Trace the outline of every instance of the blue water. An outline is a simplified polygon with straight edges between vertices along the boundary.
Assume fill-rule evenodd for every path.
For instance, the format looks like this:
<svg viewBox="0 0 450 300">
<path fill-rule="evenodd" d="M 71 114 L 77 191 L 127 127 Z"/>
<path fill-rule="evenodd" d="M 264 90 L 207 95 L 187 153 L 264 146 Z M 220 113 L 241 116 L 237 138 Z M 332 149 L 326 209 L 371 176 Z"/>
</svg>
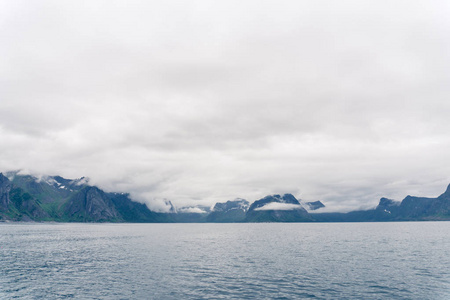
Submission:
<svg viewBox="0 0 450 300">
<path fill-rule="evenodd" d="M 275 223 L 253 224 L 0 224 L 0 299 L 61 299 L 65 298 L 86 299 L 300 299 L 304 298 L 323 299 L 450 299 L 450 222 L 406 223 L 312 223 L 283 224 Z"/>
</svg>

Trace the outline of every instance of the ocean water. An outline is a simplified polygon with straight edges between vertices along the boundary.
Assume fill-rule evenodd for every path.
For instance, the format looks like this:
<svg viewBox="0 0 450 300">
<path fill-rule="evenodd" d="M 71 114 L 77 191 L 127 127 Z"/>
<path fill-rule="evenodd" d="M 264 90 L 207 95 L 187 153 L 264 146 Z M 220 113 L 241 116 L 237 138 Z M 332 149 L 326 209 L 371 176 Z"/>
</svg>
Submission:
<svg viewBox="0 0 450 300">
<path fill-rule="evenodd" d="M 396 223 L 319 223 L 207 224 L 0 224 L 0 299 L 263 299 L 450 299 L 450 222 L 400 222 Z"/>
</svg>

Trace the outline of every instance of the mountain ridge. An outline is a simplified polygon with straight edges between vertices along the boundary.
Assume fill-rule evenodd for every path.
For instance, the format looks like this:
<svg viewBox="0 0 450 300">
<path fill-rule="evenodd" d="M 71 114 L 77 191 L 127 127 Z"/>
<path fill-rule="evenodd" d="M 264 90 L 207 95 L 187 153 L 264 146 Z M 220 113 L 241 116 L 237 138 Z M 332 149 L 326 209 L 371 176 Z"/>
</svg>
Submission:
<svg viewBox="0 0 450 300">
<path fill-rule="evenodd" d="M 202 213 L 195 213 L 193 209 L 182 209 L 178 210 L 169 202 L 171 208 L 169 212 L 165 213 L 151 211 L 145 204 L 133 201 L 127 193 L 108 193 L 98 187 L 89 185 L 88 180 L 84 177 L 73 180 L 64 178 L 60 176 L 45 176 L 38 178 L 31 175 L 7 174 L 0 173 L 0 221 L 45 221 L 68 222 L 158 222 L 170 223 L 179 222 L 213 222 L 217 223 L 230 222 L 348 222 L 415 221 L 450 220 L 450 183 L 443 194 L 435 198 L 412 196 L 408 195 L 401 202 L 386 198 L 381 198 L 377 207 L 369 210 L 359 210 L 346 213 L 322 213 L 318 210 L 325 206 L 321 201 L 304 202 L 295 198 L 292 194 L 276 195 L 269 195 L 251 203 L 244 199 L 239 198 L 221 203 L 216 203 L 212 209 L 208 209 Z"/>
</svg>

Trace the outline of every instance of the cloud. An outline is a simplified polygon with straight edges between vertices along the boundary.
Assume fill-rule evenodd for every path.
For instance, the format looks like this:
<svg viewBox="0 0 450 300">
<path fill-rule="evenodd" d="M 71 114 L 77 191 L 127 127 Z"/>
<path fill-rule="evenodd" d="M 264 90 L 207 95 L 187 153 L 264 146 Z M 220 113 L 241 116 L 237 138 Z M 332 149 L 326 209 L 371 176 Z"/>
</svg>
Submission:
<svg viewBox="0 0 450 300">
<path fill-rule="evenodd" d="M 200 208 L 196 207 L 188 207 L 186 208 L 182 208 L 178 210 L 178 212 L 183 213 L 208 213 Z"/>
<path fill-rule="evenodd" d="M 291 210 L 302 209 L 304 208 L 300 205 L 296 204 L 282 203 L 272 202 L 260 207 L 259 207 L 254 210 Z"/>
<path fill-rule="evenodd" d="M 205 205 L 241 197 L 252 201 L 274 193 L 292 193 L 306 200 L 323 200 L 330 208 L 374 205 L 382 195 L 400 200 L 407 194 L 436 196 L 450 183 L 450 160 L 446 150 L 450 147 L 449 95 L 450 67 L 448 4 L 442 0 L 425 6 L 418 2 L 358 1 L 272 1 L 182 2 L 137 2 L 92 0 L 88 3 L 41 1 L 29 4 L 26 0 L 1 3 L 0 66 L 0 170 L 24 169 L 41 174 L 59 174 L 69 178 L 90 177 L 92 183 L 109 190 L 130 192 L 134 199 L 148 203 L 166 198 L 178 206 Z"/>
</svg>

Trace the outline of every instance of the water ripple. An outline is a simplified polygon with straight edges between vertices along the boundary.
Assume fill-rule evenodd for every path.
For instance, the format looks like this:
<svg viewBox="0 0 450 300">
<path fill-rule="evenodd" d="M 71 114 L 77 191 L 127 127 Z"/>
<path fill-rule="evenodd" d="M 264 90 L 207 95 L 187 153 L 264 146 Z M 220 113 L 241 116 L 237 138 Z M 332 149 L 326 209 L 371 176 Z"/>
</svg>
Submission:
<svg viewBox="0 0 450 300">
<path fill-rule="evenodd" d="M 450 244 L 448 237 L 450 222 L 424 223 L 393 223 L 317 224 L 19 224 L 0 224 L 0 299 L 249 299 L 450 299 L 450 259 L 447 254 Z"/>
</svg>

